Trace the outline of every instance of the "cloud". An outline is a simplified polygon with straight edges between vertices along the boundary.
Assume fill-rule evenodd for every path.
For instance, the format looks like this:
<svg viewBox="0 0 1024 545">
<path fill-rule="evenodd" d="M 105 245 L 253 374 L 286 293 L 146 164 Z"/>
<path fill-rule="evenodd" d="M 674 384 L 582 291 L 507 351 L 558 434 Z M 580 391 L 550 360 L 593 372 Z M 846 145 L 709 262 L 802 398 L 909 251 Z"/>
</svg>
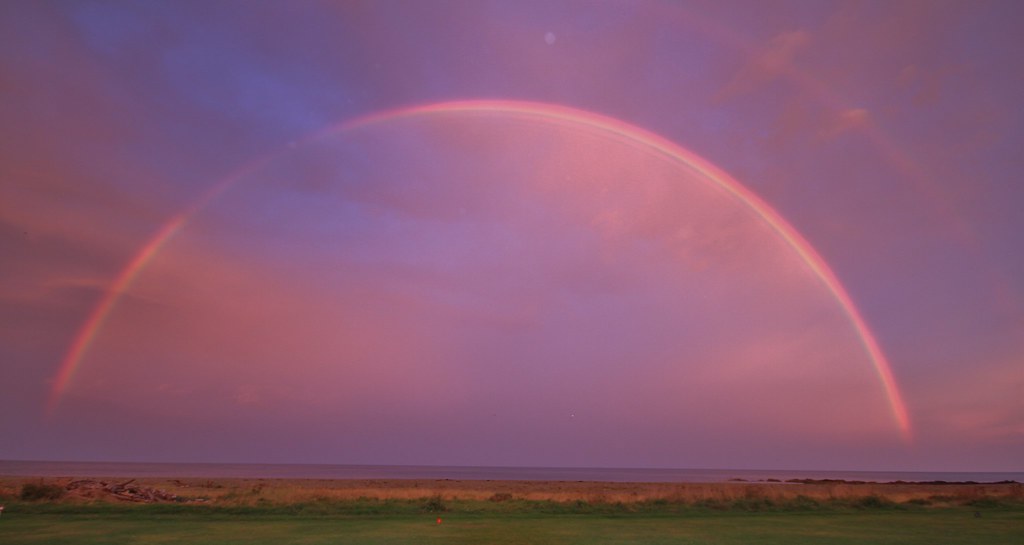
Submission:
<svg viewBox="0 0 1024 545">
<path fill-rule="evenodd" d="M 805 30 L 795 30 L 778 34 L 760 49 L 751 52 L 746 63 L 716 95 L 716 102 L 725 101 L 750 92 L 774 80 L 792 69 L 791 65 L 796 56 L 811 42 L 811 35 Z"/>
<path fill-rule="evenodd" d="M 1024 405 L 1019 394 L 1024 388 L 1024 372 L 1021 367 L 1020 346 L 994 356 L 990 361 L 975 362 L 970 367 L 939 370 L 926 380 L 919 379 L 913 386 L 919 413 L 927 415 L 925 433 L 931 441 L 941 442 L 955 436 L 959 442 L 970 441 L 978 445 L 1024 440 Z"/>
<path fill-rule="evenodd" d="M 845 132 L 862 129 L 870 126 L 871 122 L 869 111 L 863 108 L 851 108 L 836 113 L 832 119 L 826 122 L 826 126 L 819 130 L 819 137 L 826 140 L 831 139 Z"/>
<path fill-rule="evenodd" d="M 897 85 L 901 88 L 910 93 L 913 104 L 919 106 L 934 105 L 942 98 L 944 81 L 954 70 L 946 69 L 930 70 L 915 64 L 910 64 L 901 69 L 897 78 Z"/>
</svg>

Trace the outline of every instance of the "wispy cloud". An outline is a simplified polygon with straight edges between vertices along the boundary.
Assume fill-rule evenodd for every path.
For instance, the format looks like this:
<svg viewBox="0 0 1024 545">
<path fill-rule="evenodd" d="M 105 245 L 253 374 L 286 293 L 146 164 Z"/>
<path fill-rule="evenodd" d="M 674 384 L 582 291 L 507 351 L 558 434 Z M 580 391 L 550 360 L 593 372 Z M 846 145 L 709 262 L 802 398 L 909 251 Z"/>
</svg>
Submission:
<svg viewBox="0 0 1024 545">
<path fill-rule="evenodd" d="M 750 92 L 777 79 L 790 69 L 797 55 L 811 43 L 811 36 L 809 32 L 802 30 L 795 30 L 780 33 L 759 49 L 750 53 L 746 62 L 733 76 L 730 80 L 717 94 L 717 101 L 726 101 Z"/>
</svg>

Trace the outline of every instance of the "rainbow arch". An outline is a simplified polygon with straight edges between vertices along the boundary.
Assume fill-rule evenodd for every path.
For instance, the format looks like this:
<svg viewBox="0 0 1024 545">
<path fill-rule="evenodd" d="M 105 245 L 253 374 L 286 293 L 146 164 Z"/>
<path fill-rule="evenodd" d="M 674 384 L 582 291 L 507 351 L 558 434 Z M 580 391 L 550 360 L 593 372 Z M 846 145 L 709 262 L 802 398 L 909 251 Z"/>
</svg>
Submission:
<svg viewBox="0 0 1024 545">
<path fill-rule="evenodd" d="M 586 111 L 553 104 L 505 100 L 463 100 L 418 105 L 382 111 L 351 119 L 315 132 L 296 142 L 244 165 L 216 183 L 188 207 L 174 216 L 154 233 L 118 274 L 76 333 L 55 375 L 47 404 L 47 414 L 55 412 L 75 373 L 121 296 L 164 246 L 192 217 L 225 191 L 294 147 L 338 133 L 390 120 L 416 116 L 446 115 L 454 113 L 497 114 L 556 124 L 583 126 L 598 130 L 632 144 L 641 146 L 697 171 L 754 213 L 789 245 L 822 282 L 838 303 L 857 334 L 883 388 L 892 417 L 906 443 L 912 442 L 912 429 L 910 419 L 889 363 L 880 346 L 851 297 L 828 264 L 806 239 L 775 210 L 751 191 L 727 174 L 696 154 L 661 136 L 617 119 Z"/>
</svg>

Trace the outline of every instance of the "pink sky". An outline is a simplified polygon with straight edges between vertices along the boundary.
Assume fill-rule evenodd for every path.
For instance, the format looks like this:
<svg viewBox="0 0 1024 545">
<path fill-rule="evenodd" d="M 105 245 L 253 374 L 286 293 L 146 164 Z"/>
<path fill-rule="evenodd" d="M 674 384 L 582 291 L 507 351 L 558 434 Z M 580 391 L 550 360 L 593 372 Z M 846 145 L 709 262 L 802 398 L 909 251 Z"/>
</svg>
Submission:
<svg viewBox="0 0 1024 545">
<path fill-rule="evenodd" d="M 255 4 L 226 2 L 211 5 L 11 4 L 0 9 L 0 298 L 0 411 L 0 459 L 281 462 L 311 463 L 1020 471 L 1024 452 L 1024 267 L 1019 172 L 1024 84 L 1016 4 L 904 3 L 493 3 Z M 720 169 L 794 230 L 850 297 L 844 302 L 820 270 L 758 212 L 715 179 L 650 145 L 660 140 Z M 386 117 L 338 130 L 347 121 L 400 108 L 470 100 L 549 105 L 581 113 L 561 120 L 504 112 L 449 111 Z M 877 340 L 909 418 L 912 440 L 904 434 L 865 339 Z"/>
</svg>

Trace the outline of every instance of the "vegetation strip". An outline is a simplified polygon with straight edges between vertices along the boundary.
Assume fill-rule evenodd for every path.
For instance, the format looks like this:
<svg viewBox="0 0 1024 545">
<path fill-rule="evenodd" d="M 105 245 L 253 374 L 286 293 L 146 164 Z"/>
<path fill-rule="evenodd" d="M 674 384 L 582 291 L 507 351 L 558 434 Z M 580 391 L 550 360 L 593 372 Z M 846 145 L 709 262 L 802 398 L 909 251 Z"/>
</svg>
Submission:
<svg viewBox="0 0 1024 545">
<path fill-rule="evenodd" d="M 1024 485 L 1015 482 L 993 483 L 854 483 L 842 481 L 812 481 L 800 483 L 639 483 L 407 480 L 339 481 L 271 479 L 53 479 L 0 477 L 0 501 L 4 502 L 10 517 L 17 513 L 50 514 L 87 514 L 306 515 L 404 515 L 454 513 L 464 514 L 649 515 L 699 513 L 725 511 L 750 512 L 836 512 L 856 510 L 904 510 L 950 508 L 993 509 L 1024 509 Z"/>
</svg>

